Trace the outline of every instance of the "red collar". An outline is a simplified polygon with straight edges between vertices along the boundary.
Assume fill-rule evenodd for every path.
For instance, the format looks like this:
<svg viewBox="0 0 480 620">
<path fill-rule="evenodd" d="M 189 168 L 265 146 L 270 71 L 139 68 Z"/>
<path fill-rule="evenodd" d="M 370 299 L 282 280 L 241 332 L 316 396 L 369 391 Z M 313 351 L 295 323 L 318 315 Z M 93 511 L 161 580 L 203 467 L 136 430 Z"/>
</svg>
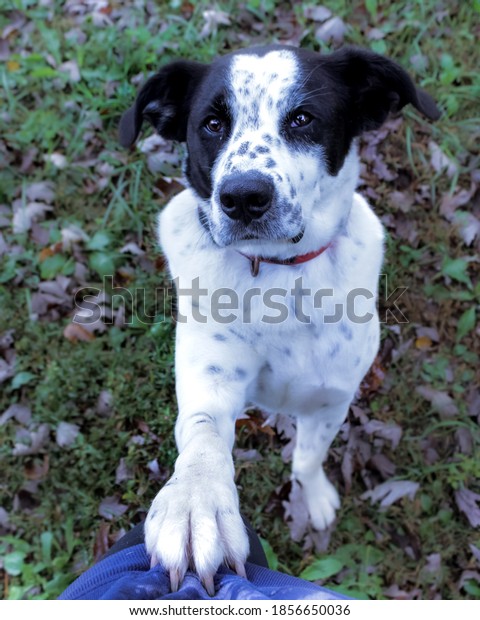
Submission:
<svg viewBox="0 0 480 620">
<path fill-rule="evenodd" d="M 243 256 L 251 261 L 251 273 L 254 278 L 258 275 L 260 262 L 282 265 L 297 265 L 311 260 L 319 256 L 329 248 L 331 244 L 328 244 L 318 250 L 284 259 L 270 258 L 258 256 L 251 256 L 238 251 Z"/>
</svg>

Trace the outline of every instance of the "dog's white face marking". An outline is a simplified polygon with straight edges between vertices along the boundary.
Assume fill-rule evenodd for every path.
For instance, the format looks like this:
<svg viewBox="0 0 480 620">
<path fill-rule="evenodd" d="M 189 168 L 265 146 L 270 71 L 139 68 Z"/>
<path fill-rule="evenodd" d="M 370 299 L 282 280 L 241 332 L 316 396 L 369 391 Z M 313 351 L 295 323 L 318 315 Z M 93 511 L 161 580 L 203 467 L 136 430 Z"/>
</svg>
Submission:
<svg viewBox="0 0 480 620">
<path fill-rule="evenodd" d="M 290 105 L 288 99 L 296 84 L 296 78 L 299 69 L 294 55 L 287 51 L 274 51 L 263 56 L 251 55 L 239 55 L 234 58 L 231 65 L 229 79 L 229 102 L 235 116 L 235 122 L 232 134 L 230 151 L 237 148 L 239 139 L 252 140 L 252 146 L 262 146 L 265 141 L 264 136 L 278 134 L 279 121 L 288 113 Z M 261 127 L 262 135 L 258 133 Z M 268 154 L 268 149 L 263 152 Z"/>
</svg>

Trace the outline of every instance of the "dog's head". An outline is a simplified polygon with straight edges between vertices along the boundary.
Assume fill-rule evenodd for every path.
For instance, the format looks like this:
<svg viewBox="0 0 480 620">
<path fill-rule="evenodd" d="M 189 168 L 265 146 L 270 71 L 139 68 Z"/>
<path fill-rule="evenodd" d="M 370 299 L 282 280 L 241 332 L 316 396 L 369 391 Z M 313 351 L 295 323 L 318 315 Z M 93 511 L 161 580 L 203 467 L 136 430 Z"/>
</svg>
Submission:
<svg viewBox="0 0 480 620">
<path fill-rule="evenodd" d="M 292 243 L 300 243 L 304 251 L 332 241 L 348 212 L 357 177 L 354 141 L 362 132 L 380 127 L 389 114 L 411 104 L 430 119 L 437 119 L 440 113 L 429 95 L 415 87 L 407 72 L 390 60 L 366 50 L 346 48 L 325 56 L 310 51 L 283 46 L 270 46 L 242 50 L 220 58 L 209 65 L 187 61 L 177 61 L 165 66 L 142 87 L 134 105 L 123 115 L 120 125 L 120 140 L 123 146 L 131 146 L 138 136 L 144 119 L 148 120 L 163 138 L 187 142 L 186 177 L 199 198 L 200 219 L 218 245 L 277 253 L 292 254 Z"/>
</svg>

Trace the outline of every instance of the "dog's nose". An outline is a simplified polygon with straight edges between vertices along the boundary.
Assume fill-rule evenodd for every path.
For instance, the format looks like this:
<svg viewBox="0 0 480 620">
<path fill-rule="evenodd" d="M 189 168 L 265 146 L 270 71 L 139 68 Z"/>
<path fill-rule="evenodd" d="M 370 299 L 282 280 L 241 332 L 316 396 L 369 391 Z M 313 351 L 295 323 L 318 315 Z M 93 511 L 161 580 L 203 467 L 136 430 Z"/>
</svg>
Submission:
<svg viewBox="0 0 480 620">
<path fill-rule="evenodd" d="M 219 197 L 222 209 L 226 215 L 235 220 L 241 220 L 247 225 L 254 219 L 258 219 L 271 207 L 274 193 L 274 187 L 272 181 L 268 178 L 255 172 L 232 175 L 224 180 L 220 187 L 219 193 Z"/>
</svg>

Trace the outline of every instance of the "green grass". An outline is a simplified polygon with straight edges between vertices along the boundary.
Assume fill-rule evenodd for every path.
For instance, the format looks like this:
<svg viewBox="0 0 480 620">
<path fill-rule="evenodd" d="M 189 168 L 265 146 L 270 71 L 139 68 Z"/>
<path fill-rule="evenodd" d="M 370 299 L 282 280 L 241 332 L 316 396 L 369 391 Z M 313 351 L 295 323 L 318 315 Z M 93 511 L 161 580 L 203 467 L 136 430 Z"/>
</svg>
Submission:
<svg viewBox="0 0 480 620">
<path fill-rule="evenodd" d="M 48 231 L 48 241 L 38 245 L 29 234 L 0 229 L 12 250 L 0 259 L 0 334 L 12 329 L 16 354 L 15 375 L 1 385 L 0 414 L 13 402 L 30 406 L 33 416 L 27 431 L 49 424 L 49 442 L 35 455 L 22 457 L 11 454 L 22 425 L 12 420 L 0 427 L 0 503 L 10 517 L 0 541 L 1 588 L 5 598 L 53 598 L 101 552 L 106 520 L 97 512 L 104 497 L 115 496 L 128 510 L 108 523 L 110 536 L 139 522 L 175 461 L 174 435 L 173 321 L 160 322 L 163 314 L 154 301 L 154 289 L 167 287 L 154 237 L 154 217 L 163 203 L 160 181 L 148 171 L 143 153 L 121 151 L 116 136 L 119 116 L 132 103 L 137 87 L 131 80 L 178 56 L 208 61 L 218 54 L 247 44 L 282 40 L 291 16 L 291 2 L 218 2 L 233 23 L 200 40 L 204 3 L 159 2 L 152 19 L 126 2 L 129 24 L 120 30 L 115 13 L 110 14 L 113 24 L 98 28 L 89 17 L 81 26 L 86 39 L 80 44 L 65 36 L 76 24 L 57 1 L 53 11 L 28 0 L 18 0 L 11 5 L 25 13 L 32 30 L 10 34 L 11 57 L 0 66 L 0 163 L 0 204 L 11 205 L 33 182 L 50 181 L 55 189 L 54 209 L 40 226 Z M 358 498 L 366 489 L 361 469 L 356 469 L 327 553 L 319 554 L 291 540 L 281 509 L 290 469 L 280 458 L 281 440 L 242 428 L 238 444 L 261 451 L 262 462 L 236 464 L 242 509 L 271 548 L 270 555 L 283 571 L 311 578 L 359 596 L 382 599 L 393 584 L 406 591 L 418 589 L 420 597 L 478 598 L 480 585 L 472 579 L 459 588 L 462 571 L 475 568 L 469 544 L 480 546 L 480 535 L 457 509 L 453 495 L 462 485 L 479 492 L 478 423 L 467 411 L 467 397 L 478 384 L 479 355 L 473 338 L 479 302 L 478 267 L 471 251 L 438 212 L 443 195 L 471 187 L 471 171 L 478 167 L 480 56 L 474 33 L 480 28 L 478 3 L 454 2 L 442 13 L 433 1 L 411 2 L 330 2 L 329 8 L 350 26 L 346 41 L 387 54 L 407 68 L 421 86 L 432 92 L 445 114 L 433 127 L 409 109 L 404 124 L 378 148 L 388 165 L 408 176 L 409 189 L 426 197 L 423 203 L 417 199 L 403 219 L 418 236 L 412 244 L 402 236 L 399 213 L 387 200 L 393 185 L 379 179 L 374 207 L 381 216 L 393 216 L 396 225 L 390 227 L 385 268 L 391 286 L 408 286 L 401 305 L 410 322 L 398 332 L 383 329 L 395 348 L 416 337 L 416 326 L 436 327 L 440 339 L 425 350 L 412 344 L 397 361 L 388 363 L 386 382 L 372 396 L 363 396 L 359 404 L 370 418 L 401 425 L 404 434 L 396 451 L 384 450 L 396 465 L 395 477 L 420 483 L 415 500 L 402 500 L 383 512 Z M 153 324 L 138 323 L 122 328 L 110 326 L 91 341 L 72 343 L 63 336 L 70 308 L 39 321 L 31 318 L 32 297 L 40 284 L 74 273 L 75 261 L 85 265 L 87 285 L 100 289 L 103 274 L 116 270 L 115 285 L 145 289 L 148 314 L 158 316 Z M 420 384 L 451 394 L 460 413 L 445 420 L 414 390 Z M 431 168 L 428 142 L 433 139 L 458 168 L 451 178 Z M 315 25 L 304 18 L 300 4 L 293 11 L 306 47 L 327 51 L 330 47 L 315 40 Z M 62 228 L 77 224 L 90 240 L 78 244 L 79 255 L 59 248 Z M 61 448 L 54 439 L 58 424 L 65 421 L 78 425 L 80 433 L 72 445 Z M 339 480 L 344 441 L 338 437 L 328 465 L 331 476 Z M 145 250 L 151 268 L 119 248 L 132 240 Z M 57 67 L 68 60 L 77 62 L 82 80 L 73 83 Z M 96 401 L 105 390 L 111 394 L 112 412 L 99 415 Z M 471 452 L 460 454 L 456 437 L 460 430 L 471 438 Z M 43 157 L 59 152 L 69 164 L 60 170 Z M 441 568 L 435 573 L 427 571 L 428 555 L 441 554 Z M 116 482 L 116 470 L 122 457 L 130 472 L 127 479 Z M 425 440 L 434 446 L 439 458 L 430 463 L 425 456 Z M 21 170 L 22 160 L 32 148 L 33 164 Z M 374 27 L 385 35 L 372 41 L 367 34 Z M 154 476 L 148 464 L 155 458 L 161 467 Z M 57 247 L 46 259 L 42 249 Z M 7 16 L 0 16 L 0 30 L 7 24 Z M 471 201 L 460 208 L 466 213 L 473 207 Z M 259 25 L 256 30 L 247 25 L 250 18 Z"/>
</svg>

